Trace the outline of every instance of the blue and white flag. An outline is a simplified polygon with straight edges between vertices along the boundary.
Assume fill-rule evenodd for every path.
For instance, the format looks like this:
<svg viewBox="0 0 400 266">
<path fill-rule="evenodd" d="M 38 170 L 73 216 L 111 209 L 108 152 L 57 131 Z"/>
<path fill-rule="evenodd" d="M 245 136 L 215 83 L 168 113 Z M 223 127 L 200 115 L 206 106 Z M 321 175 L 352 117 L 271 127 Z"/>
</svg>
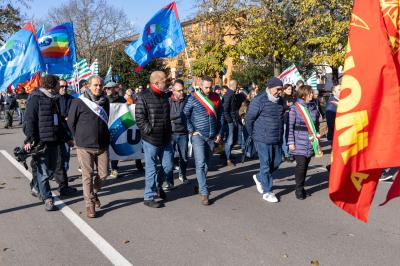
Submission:
<svg viewBox="0 0 400 266">
<path fill-rule="evenodd" d="M 0 91 L 4 90 L 12 83 L 16 84 L 31 79 L 36 72 L 45 70 L 45 68 L 38 44 L 35 38 L 35 32 L 32 21 L 24 26 L 21 30 L 14 34 L 0 49 Z"/>
<path fill-rule="evenodd" d="M 128 45 L 125 50 L 126 54 L 134 60 L 139 66 L 134 70 L 137 72 L 150 62 L 154 58 L 169 58 L 177 56 L 186 46 L 186 43 L 184 37 L 175 2 L 173 2 L 160 10 L 157 14 L 153 16 L 147 24 L 146 24 L 142 34 L 139 38 Z"/>
</svg>

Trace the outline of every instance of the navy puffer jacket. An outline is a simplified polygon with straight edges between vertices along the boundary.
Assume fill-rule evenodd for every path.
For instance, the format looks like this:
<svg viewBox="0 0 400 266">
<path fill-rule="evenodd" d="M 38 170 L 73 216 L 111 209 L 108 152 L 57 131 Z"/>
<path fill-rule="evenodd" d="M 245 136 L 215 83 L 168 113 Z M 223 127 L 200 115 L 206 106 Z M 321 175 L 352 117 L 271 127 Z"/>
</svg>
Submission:
<svg viewBox="0 0 400 266">
<path fill-rule="evenodd" d="M 271 145 L 277 144 L 281 144 L 283 139 L 283 103 L 281 98 L 277 103 L 275 103 L 269 100 L 266 92 L 263 92 L 255 97 L 250 103 L 248 110 L 246 114 L 245 123 L 247 131 L 254 141 L 263 143 Z"/>
<path fill-rule="evenodd" d="M 290 154 L 295 155 L 300 155 L 310 157 L 314 155 L 313 149 L 308 137 L 308 131 L 305 123 L 297 107 L 294 105 L 290 108 L 289 115 L 289 129 L 288 127 L 289 133 L 287 145 L 294 144 L 296 148 L 294 151 L 290 151 Z M 307 105 L 303 99 L 297 99 L 297 102 L 307 107 L 310 112 L 313 121 L 317 131 L 319 132 L 319 113 L 317 109 L 315 104 L 311 103 Z"/>
</svg>

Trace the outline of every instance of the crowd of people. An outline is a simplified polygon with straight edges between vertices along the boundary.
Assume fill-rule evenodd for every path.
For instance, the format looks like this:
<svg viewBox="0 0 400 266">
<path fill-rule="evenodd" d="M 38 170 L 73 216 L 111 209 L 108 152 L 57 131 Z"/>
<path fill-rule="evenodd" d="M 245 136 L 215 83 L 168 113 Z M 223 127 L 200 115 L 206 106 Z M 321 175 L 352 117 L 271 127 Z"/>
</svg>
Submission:
<svg viewBox="0 0 400 266">
<path fill-rule="evenodd" d="M 68 173 L 71 148 L 75 146 L 82 178 L 82 183 L 87 217 L 96 217 L 96 209 L 101 207 L 99 196 L 103 181 L 108 177 L 119 177 L 117 160 L 109 160 L 110 133 L 108 127 L 108 120 L 111 103 L 135 104 L 135 119 L 141 135 L 144 155 L 144 167 L 141 160 L 136 160 L 135 164 L 139 171 L 144 169 L 145 182 L 144 193 L 144 204 L 149 207 L 159 208 L 168 195 L 164 192 L 175 189 L 173 173 L 175 164 L 178 169 L 178 180 L 183 184 L 188 184 L 187 171 L 190 145 L 193 153 L 197 183 L 194 190 L 200 195 L 200 204 L 210 205 L 210 193 L 207 183 L 208 170 L 216 146 L 223 147 L 220 156 L 228 167 L 234 167 L 237 162 L 232 154 L 233 147 L 237 143 L 246 156 L 258 156 L 260 166 L 259 172 L 252 177 L 258 191 L 267 202 L 274 203 L 280 201 L 273 192 L 273 175 L 283 161 L 296 161 L 295 173 L 295 197 L 303 201 L 308 195 L 304 188 L 306 174 L 311 157 L 319 153 L 313 142 L 320 138 L 319 123 L 322 112 L 311 87 L 300 82 L 295 85 L 282 83 L 281 79 L 273 78 L 267 82 L 265 89 L 261 89 L 254 83 L 248 88 L 240 88 L 236 80 L 231 80 L 227 86 L 214 86 L 212 77 L 203 77 L 198 90 L 191 87 L 186 90 L 182 80 L 174 80 L 170 87 L 165 72 L 155 71 L 149 77 L 150 82 L 147 88 L 127 89 L 123 94 L 120 85 L 112 81 L 104 85 L 102 78 L 94 76 L 80 83 L 81 94 L 75 98 L 68 94 L 66 81 L 52 75 L 41 77 L 41 88 L 37 88 L 26 98 L 23 127 L 26 136 L 24 149 L 28 151 L 39 144 L 45 146 L 44 152 L 34 155 L 31 162 L 33 178 L 30 192 L 44 202 L 45 209 L 49 211 L 56 210 L 49 183 L 50 178 L 58 182 L 60 196 L 76 195 L 76 189 L 68 186 Z M 328 140 L 332 135 L 335 108 L 327 108 L 328 128 Z M 7 110 L 14 110 L 18 98 L 8 94 L 1 102 L 7 102 Z M 339 86 L 334 91 L 331 100 L 334 107 L 338 100 Z M 246 152 L 250 147 L 254 151 L 250 155 Z M 178 154 L 180 158 L 174 159 L 174 154 Z M 310 135 L 316 137 L 312 142 Z"/>
</svg>

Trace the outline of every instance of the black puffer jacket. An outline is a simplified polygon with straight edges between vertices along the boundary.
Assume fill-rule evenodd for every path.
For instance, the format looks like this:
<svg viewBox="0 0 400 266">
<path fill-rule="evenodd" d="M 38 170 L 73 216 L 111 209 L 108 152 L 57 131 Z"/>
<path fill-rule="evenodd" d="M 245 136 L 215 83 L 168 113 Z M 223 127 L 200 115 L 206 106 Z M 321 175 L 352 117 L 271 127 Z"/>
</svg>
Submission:
<svg viewBox="0 0 400 266">
<path fill-rule="evenodd" d="M 151 88 L 149 88 L 140 93 L 136 102 L 135 111 L 135 118 L 142 135 L 143 140 L 155 146 L 161 146 L 170 143 L 172 130 L 170 117 L 169 94 L 165 93 L 157 93 Z"/>
<path fill-rule="evenodd" d="M 239 104 L 236 93 L 230 89 L 228 89 L 226 93 L 223 97 L 223 104 L 224 116 L 227 123 L 232 123 L 237 124 L 240 120 L 238 111 L 239 111 L 240 106 L 241 102 Z"/>
<path fill-rule="evenodd" d="M 71 139 L 68 133 L 66 122 L 61 116 L 57 103 L 57 97 L 51 98 L 47 96 L 40 90 L 35 90 L 31 95 L 30 99 L 28 102 L 25 115 L 24 132 L 26 136 L 25 142 L 37 142 L 39 141 L 48 143 L 51 142 L 63 142 Z"/>
</svg>

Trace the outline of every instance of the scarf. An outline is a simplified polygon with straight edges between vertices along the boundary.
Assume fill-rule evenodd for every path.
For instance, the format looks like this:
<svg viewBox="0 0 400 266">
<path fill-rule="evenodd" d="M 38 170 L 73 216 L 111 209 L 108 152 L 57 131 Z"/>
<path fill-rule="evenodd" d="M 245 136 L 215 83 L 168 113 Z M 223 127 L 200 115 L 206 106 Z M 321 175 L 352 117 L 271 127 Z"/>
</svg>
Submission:
<svg viewBox="0 0 400 266">
<path fill-rule="evenodd" d="M 88 89 L 83 93 L 85 97 L 97 104 L 97 105 L 102 106 L 106 103 L 107 98 L 102 94 L 103 95 L 97 96 L 93 95 L 90 89 Z"/>
</svg>

